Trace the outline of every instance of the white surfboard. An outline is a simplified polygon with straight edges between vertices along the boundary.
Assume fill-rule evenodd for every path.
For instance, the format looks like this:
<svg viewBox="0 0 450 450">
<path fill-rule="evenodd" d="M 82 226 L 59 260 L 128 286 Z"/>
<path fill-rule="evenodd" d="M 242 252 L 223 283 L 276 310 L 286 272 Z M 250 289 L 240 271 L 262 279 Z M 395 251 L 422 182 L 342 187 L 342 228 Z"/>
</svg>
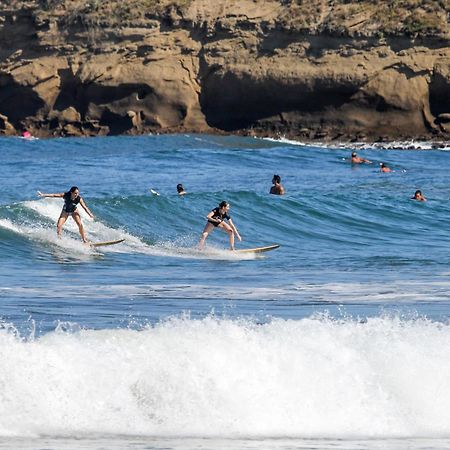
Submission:
<svg viewBox="0 0 450 450">
<path fill-rule="evenodd" d="M 236 250 L 236 252 L 241 253 L 260 253 L 270 251 L 278 248 L 281 246 L 278 244 L 268 245 L 270 246 L 259 247 L 255 248 L 243 249 Z"/>
<path fill-rule="evenodd" d="M 123 242 L 126 239 L 117 239 L 119 240 L 106 241 L 102 242 L 90 243 L 88 244 L 92 247 L 97 247 L 113 245 Z"/>
</svg>

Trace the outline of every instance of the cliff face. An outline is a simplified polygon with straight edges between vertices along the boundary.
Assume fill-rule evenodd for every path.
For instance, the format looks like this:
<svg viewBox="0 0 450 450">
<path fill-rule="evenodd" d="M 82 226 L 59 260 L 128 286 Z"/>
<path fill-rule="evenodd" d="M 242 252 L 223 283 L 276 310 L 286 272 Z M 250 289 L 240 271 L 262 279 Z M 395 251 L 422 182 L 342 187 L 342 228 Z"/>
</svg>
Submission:
<svg viewBox="0 0 450 450">
<path fill-rule="evenodd" d="M 12 135 L 27 129 L 36 135 L 103 135 L 107 134 L 185 131 L 207 132 L 215 130 L 271 134 L 278 133 L 310 139 L 387 138 L 446 138 L 450 136 L 450 50 L 447 18 L 438 26 L 439 32 L 392 30 L 385 34 L 373 20 L 374 9 L 354 9 L 336 23 L 337 10 L 332 15 L 327 2 L 318 2 L 311 16 L 298 15 L 303 2 L 248 0 L 220 2 L 196 0 L 175 4 L 147 1 L 147 11 L 105 11 L 89 2 L 72 1 L 72 10 L 62 1 L 42 1 L 17 2 L 13 7 L 0 4 L 0 134 Z"/>
</svg>

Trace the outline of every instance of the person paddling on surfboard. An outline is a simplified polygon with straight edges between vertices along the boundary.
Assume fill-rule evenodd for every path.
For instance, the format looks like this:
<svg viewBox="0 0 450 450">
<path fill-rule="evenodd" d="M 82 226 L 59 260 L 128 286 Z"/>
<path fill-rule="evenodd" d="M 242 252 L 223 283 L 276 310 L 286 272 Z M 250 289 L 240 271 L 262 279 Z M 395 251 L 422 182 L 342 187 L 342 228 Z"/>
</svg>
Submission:
<svg viewBox="0 0 450 450">
<path fill-rule="evenodd" d="M 240 242 L 242 239 L 237 229 L 233 223 L 228 213 L 230 206 L 226 201 L 222 201 L 217 208 L 214 208 L 207 216 L 207 223 L 203 231 L 199 244 L 199 248 L 203 248 L 207 237 L 215 228 L 219 228 L 223 230 L 228 233 L 230 242 L 230 249 L 234 251 L 234 240 L 235 242 L 234 234 Z M 226 219 L 228 223 L 225 222 Z"/>
<path fill-rule="evenodd" d="M 64 198 L 64 205 L 57 223 L 57 232 L 58 238 L 61 238 L 62 228 L 69 216 L 73 216 L 72 217 L 78 226 L 83 243 L 88 243 L 80 215 L 77 209 L 78 204 L 80 204 L 90 217 L 94 220 L 94 216 L 89 209 L 80 195 L 78 187 L 72 186 L 68 192 L 51 194 L 45 194 L 38 191 L 38 195 L 43 198 L 48 197 Z"/>
</svg>

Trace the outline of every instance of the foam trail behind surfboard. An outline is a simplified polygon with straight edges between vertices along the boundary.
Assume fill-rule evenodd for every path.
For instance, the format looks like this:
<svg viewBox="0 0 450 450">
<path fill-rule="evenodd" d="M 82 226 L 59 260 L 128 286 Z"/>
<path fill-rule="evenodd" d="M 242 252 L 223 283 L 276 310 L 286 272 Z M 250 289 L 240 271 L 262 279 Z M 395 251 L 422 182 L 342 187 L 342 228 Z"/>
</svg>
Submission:
<svg viewBox="0 0 450 450">
<path fill-rule="evenodd" d="M 257 257 L 254 253 L 242 253 L 230 251 L 231 250 L 216 247 L 210 244 L 203 249 L 199 249 L 196 245 L 187 247 L 185 246 L 181 246 L 176 242 L 165 242 L 151 247 L 151 254 L 159 255 L 169 257 L 202 259 L 206 259 L 222 261 L 251 260 Z"/>
</svg>

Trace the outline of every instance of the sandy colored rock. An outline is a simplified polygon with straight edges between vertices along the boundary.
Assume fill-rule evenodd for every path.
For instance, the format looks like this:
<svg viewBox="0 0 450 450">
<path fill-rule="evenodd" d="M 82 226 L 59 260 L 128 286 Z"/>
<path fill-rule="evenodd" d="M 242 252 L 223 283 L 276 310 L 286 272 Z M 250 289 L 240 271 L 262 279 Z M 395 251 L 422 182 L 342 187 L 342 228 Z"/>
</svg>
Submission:
<svg viewBox="0 0 450 450">
<path fill-rule="evenodd" d="M 3 115 L 0 114 L 0 134 L 8 136 L 17 134 L 15 129 L 9 122 L 7 117 Z"/>
<path fill-rule="evenodd" d="M 14 8 L 0 0 L 0 133 L 13 133 L 26 127 L 35 129 L 40 135 L 87 135 L 183 131 L 206 132 L 218 131 L 295 136 L 321 139 L 397 137 L 448 136 L 446 114 L 450 114 L 450 46 L 445 11 L 437 9 L 435 16 L 426 16 L 424 11 L 399 11 L 401 21 L 384 23 L 384 35 L 375 17 L 393 18 L 397 12 L 383 10 L 372 2 L 307 2 L 264 0 L 230 0 L 226 2 L 195 0 L 179 3 L 162 0 L 153 3 L 153 8 L 132 0 L 127 5 L 111 2 L 98 3 L 96 10 L 77 0 L 56 2 L 53 9 L 44 10 L 33 0 L 16 3 Z M 424 27 L 433 25 L 436 31 L 410 34 L 408 20 L 414 12 L 416 23 L 423 16 Z"/>
<path fill-rule="evenodd" d="M 54 111 L 48 116 L 51 118 L 57 118 L 59 121 L 68 123 L 81 122 L 81 117 L 79 112 L 73 107 L 69 107 L 61 111 Z"/>
</svg>

